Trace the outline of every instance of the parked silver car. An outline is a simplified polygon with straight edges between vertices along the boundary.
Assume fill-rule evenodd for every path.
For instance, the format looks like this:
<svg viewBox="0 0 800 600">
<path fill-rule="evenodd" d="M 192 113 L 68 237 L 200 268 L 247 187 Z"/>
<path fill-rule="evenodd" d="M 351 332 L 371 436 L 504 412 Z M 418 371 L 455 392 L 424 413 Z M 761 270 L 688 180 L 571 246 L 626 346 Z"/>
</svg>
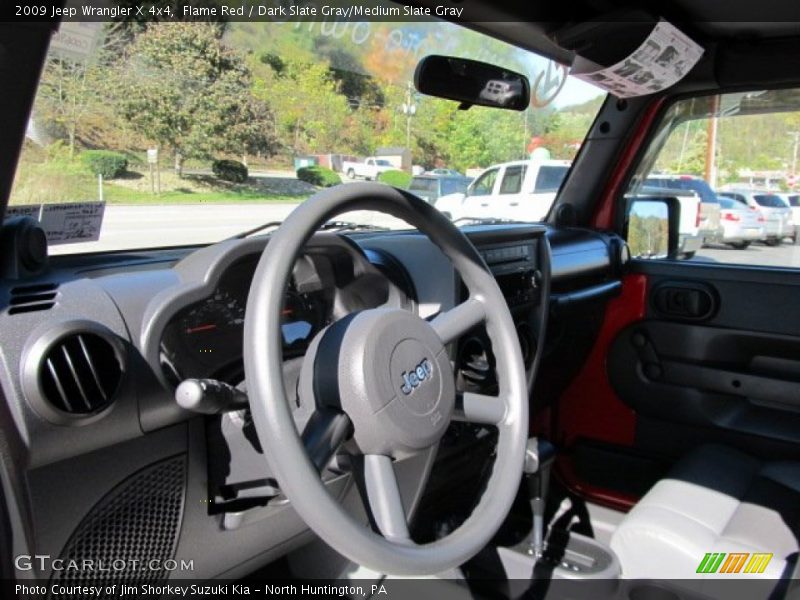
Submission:
<svg viewBox="0 0 800 600">
<path fill-rule="evenodd" d="M 740 188 L 731 188 L 720 192 L 720 196 L 732 199 L 757 211 L 764 217 L 764 234 L 763 241 L 769 245 L 779 245 L 785 237 L 794 237 L 795 229 L 792 220 L 792 215 L 790 207 L 781 197 L 774 193 L 766 191 Z"/>
<path fill-rule="evenodd" d="M 730 198 L 720 196 L 721 222 L 723 229 L 723 242 L 737 249 L 745 249 L 754 241 L 765 239 L 765 218 L 760 212 Z"/>
</svg>

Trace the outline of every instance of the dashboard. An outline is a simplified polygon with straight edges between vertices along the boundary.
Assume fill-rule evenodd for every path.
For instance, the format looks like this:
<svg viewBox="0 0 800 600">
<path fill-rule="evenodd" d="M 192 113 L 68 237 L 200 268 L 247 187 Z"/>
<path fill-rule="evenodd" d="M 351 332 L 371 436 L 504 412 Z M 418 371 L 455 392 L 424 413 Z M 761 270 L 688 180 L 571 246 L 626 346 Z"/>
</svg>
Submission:
<svg viewBox="0 0 800 600">
<path fill-rule="evenodd" d="M 223 242 L 198 249 L 170 249 L 91 256 L 59 257 L 42 277 L 24 282 L 0 282 L 0 364 L 0 382 L 8 402 L 1 405 L 15 433 L 5 436 L 28 483 L 20 485 L 23 522 L 34 523 L 32 547 L 59 557 L 87 537 L 84 527 L 123 497 L 131 506 L 114 517 L 127 537 L 143 536 L 139 506 L 166 493 L 175 518 L 153 511 L 148 520 L 158 532 L 176 528 L 170 556 L 193 559 L 198 576 L 235 577 L 310 541 L 308 529 L 282 498 L 245 409 L 203 416 L 180 407 L 173 398 L 176 385 L 187 378 L 209 378 L 245 389 L 242 352 L 248 293 L 259 258 L 270 238 L 264 236 Z M 407 309 L 427 319 L 456 305 L 465 292 L 451 263 L 426 237 L 415 232 L 368 232 L 346 236 L 329 233 L 314 235 L 297 260 L 285 294 L 281 327 L 268 342 L 282 345 L 287 391 L 295 389 L 300 363 L 310 341 L 328 325 L 355 311 L 383 306 Z M 594 335 L 568 310 L 584 311 L 582 301 L 612 289 L 616 274 L 613 236 L 583 231 L 559 232 L 537 225 L 507 225 L 464 228 L 500 284 L 516 323 L 527 366 L 533 370 L 535 355 L 546 361 L 545 337 L 555 349 L 549 359 L 562 370 L 568 360 L 580 362 L 574 351 L 558 355 L 562 339 Z M 464 389 L 492 391 L 492 349 L 479 327 L 449 349 Z M 432 468 L 438 452 L 434 449 L 397 466 L 407 507 L 421 505 L 420 484 Z M 101 405 L 82 407 L 79 385 L 64 385 L 75 366 L 79 376 L 91 377 L 93 365 L 115 363 L 97 382 L 105 399 Z M 344 471 L 333 469 L 322 474 L 333 496 L 343 499 L 352 487 Z M 448 467 L 443 493 L 459 490 L 459 472 L 467 482 L 469 472 Z M 544 332 L 537 324 L 548 310 L 548 299 L 561 307 Z M 294 415 L 300 430 L 311 409 L 295 398 Z M 552 292 L 545 286 L 552 248 Z M 451 456 L 469 456 L 455 443 Z M 544 380 L 548 390 L 557 396 L 557 385 Z M 461 434 L 459 440 L 475 440 L 474 434 Z"/>
</svg>

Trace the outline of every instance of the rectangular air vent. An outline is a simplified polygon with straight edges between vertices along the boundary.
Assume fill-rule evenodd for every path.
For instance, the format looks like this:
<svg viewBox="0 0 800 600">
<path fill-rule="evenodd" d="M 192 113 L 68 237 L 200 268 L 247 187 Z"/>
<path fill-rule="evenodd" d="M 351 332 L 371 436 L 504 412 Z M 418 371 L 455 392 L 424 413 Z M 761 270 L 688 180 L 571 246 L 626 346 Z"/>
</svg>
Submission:
<svg viewBox="0 0 800 600">
<path fill-rule="evenodd" d="M 46 283 L 42 284 L 14 287 L 11 291 L 11 298 L 9 304 L 8 314 L 12 315 L 17 314 L 37 311 L 48 310 L 54 306 L 57 295 L 58 283 Z"/>
</svg>

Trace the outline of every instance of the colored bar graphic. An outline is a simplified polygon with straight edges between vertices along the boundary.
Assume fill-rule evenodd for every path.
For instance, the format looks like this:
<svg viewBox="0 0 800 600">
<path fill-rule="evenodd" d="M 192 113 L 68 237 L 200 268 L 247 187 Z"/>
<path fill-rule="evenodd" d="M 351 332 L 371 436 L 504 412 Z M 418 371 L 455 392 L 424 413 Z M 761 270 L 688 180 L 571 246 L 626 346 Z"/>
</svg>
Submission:
<svg viewBox="0 0 800 600">
<path fill-rule="evenodd" d="M 773 556 L 773 553 L 752 553 L 750 560 L 745 568 L 745 573 L 763 573 L 766 569 Z"/>
<path fill-rule="evenodd" d="M 744 565 L 750 553 L 729 553 L 719 572 L 724 573 L 739 573 Z"/>
<path fill-rule="evenodd" d="M 741 573 L 744 567 L 744 573 L 757 574 L 764 573 L 773 556 L 773 553 L 732 553 L 728 554 L 724 553 L 706 553 L 697 568 L 695 573 L 710 574 L 716 573 L 729 574 L 736 574 Z"/>
</svg>

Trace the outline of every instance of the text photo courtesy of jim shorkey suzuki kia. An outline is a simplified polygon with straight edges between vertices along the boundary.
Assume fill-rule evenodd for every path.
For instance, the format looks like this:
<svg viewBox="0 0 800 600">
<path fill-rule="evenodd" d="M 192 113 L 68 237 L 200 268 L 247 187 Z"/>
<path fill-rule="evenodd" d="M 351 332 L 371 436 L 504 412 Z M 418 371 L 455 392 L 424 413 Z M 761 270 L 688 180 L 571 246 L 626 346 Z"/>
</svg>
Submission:
<svg viewBox="0 0 800 600">
<path fill-rule="evenodd" d="M 263 582 L 257 584 L 231 583 L 201 584 L 196 583 L 134 584 L 125 583 L 83 584 L 58 584 L 38 585 L 16 584 L 14 592 L 21 597 L 45 597 L 49 595 L 60 598 L 83 597 L 102 599 L 106 597 L 125 598 L 132 597 L 167 598 L 266 596 L 277 598 L 288 598 L 302 596 L 352 598 L 391 598 L 392 585 L 380 582 L 365 584 L 283 583 L 274 584 Z"/>
</svg>

